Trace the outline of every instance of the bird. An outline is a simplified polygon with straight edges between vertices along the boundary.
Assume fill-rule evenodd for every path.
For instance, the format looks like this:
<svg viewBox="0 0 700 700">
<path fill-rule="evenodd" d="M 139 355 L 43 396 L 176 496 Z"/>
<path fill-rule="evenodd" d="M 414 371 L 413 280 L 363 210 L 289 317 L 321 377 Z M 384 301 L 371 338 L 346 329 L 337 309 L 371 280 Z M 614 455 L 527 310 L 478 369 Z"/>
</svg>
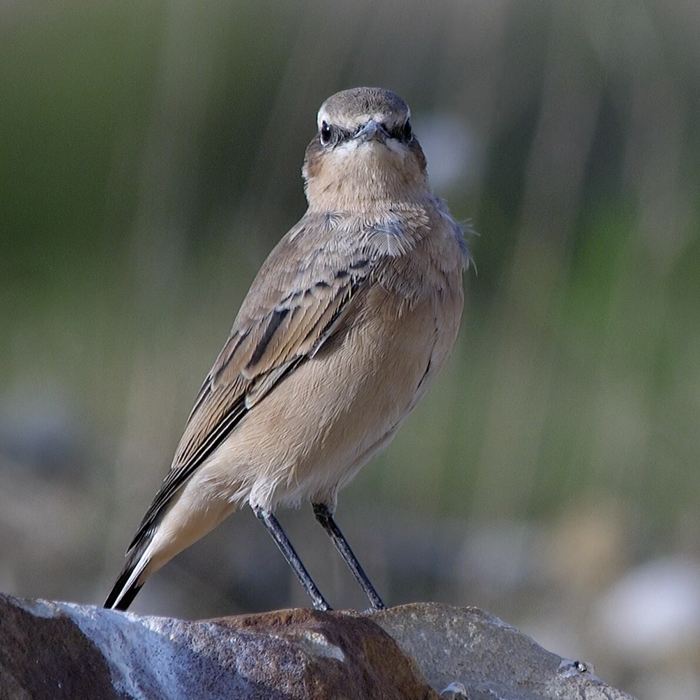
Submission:
<svg viewBox="0 0 700 700">
<path fill-rule="evenodd" d="M 198 392 L 170 468 L 126 552 L 126 562 L 104 604 L 107 608 L 126 610 L 147 579 L 188 546 L 208 533 L 233 511 L 247 504 L 267 529 L 318 610 L 331 610 L 273 513 L 278 507 L 297 507 L 306 499 L 375 610 L 385 606 L 334 519 L 338 493 L 378 451 L 385 448 L 431 385 L 450 354 L 458 334 L 463 308 L 463 272 L 471 263 L 462 226 L 453 219 L 445 203 L 430 190 L 425 156 L 412 129 L 410 108 L 398 94 L 382 88 L 359 87 L 338 92 L 322 103 L 317 116 L 317 132 L 306 149 L 302 172 L 309 209 L 272 250 L 253 281 L 235 319 L 230 335 Z"/>
</svg>

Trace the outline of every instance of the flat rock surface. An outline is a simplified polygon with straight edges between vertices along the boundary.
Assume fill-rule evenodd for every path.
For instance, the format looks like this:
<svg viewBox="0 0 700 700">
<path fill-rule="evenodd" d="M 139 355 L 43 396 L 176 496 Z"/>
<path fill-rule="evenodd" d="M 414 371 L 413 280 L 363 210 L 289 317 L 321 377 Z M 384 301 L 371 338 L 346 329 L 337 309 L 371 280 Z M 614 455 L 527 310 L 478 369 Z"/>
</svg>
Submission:
<svg viewBox="0 0 700 700">
<path fill-rule="evenodd" d="M 192 699 L 298 700 L 322 698 L 361 700 L 366 698 L 439 700 L 441 690 L 444 698 L 529 700 L 535 698 L 618 699 L 631 697 L 604 684 L 585 665 L 550 654 L 529 638 L 494 617 L 474 608 L 457 608 L 436 604 L 412 604 L 374 613 L 326 612 L 298 609 L 194 622 L 113 612 L 97 607 L 54 602 L 21 600 L 0 594 L 0 699 L 62 700 L 72 698 L 167 700 Z"/>
</svg>

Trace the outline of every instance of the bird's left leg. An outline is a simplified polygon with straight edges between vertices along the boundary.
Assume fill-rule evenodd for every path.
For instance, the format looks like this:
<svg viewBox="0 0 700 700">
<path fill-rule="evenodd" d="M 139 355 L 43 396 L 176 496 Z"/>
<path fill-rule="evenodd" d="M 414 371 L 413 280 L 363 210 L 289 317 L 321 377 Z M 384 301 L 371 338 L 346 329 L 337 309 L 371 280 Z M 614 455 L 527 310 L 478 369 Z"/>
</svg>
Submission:
<svg viewBox="0 0 700 700">
<path fill-rule="evenodd" d="M 265 526 L 311 599 L 314 609 L 328 612 L 331 608 L 310 576 L 276 518 L 272 512 L 259 506 L 252 506 L 253 511 Z"/>
<path fill-rule="evenodd" d="M 329 508 L 325 503 L 313 503 L 312 507 L 316 518 L 328 534 L 350 569 L 353 575 L 370 601 L 371 607 L 376 610 L 381 610 L 386 608 L 353 552 L 344 536 L 337 525 Z"/>
</svg>

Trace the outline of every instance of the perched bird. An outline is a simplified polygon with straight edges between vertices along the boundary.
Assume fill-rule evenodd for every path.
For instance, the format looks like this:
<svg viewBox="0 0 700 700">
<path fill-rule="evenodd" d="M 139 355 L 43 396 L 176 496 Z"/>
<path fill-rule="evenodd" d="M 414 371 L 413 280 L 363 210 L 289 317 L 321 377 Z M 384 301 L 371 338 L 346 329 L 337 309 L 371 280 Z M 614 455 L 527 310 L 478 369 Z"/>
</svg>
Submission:
<svg viewBox="0 0 700 700">
<path fill-rule="evenodd" d="M 279 506 L 295 506 L 306 498 L 375 609 L 385 607 L 333 519 L 338 493 L 373 455 L 386 446 L 435 379 L 454 345 L 463 306 L 462 270 L 470 261 L 460 227 L 429 187 L 425 157 L 411 127 L 409 106 L 395 93 L 380 88 L 359 88 L 338 92 L 323 103 L 318 114 L 318 132 L 307 148 L 303 171 L 308 210 L 270 253 L 244 299 L 228 340 L 201 387 L 169 471 L 127 551 L 127 561 L 104 605 L 126 610 L 146 580 L 172 558 L 211 530 L 236 508 L 247 502 L 268 530 L 318 609 L 330 609 L 272 513 Z"/>
</svg>

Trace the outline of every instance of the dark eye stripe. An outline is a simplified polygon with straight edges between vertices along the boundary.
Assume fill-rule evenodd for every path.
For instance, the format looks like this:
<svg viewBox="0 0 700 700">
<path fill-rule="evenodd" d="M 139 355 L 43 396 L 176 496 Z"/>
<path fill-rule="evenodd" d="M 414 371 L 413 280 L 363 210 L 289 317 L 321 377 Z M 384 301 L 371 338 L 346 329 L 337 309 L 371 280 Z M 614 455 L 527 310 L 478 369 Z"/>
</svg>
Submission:
<svg viewBox="0 0 700 700">
<path fill-rule="evenodd" d="M 319 129 L 319 141 L 322 146 L 334 146 L 342 142 L 351 139 L 359 131 L 363 128 L 363 125 L 358 126 L 353 133 L 324 121 L 323 121 Z M 402 142 L 409 143 L 413 137 L 410 118 L 405 123 L 389 129 L 385 123 L 381 125 L 391 139 L 392 138 Z"/>
<path fill-rule="evenodd" d="M 395 127 L 388 132 L 391 137 L 404 142 L 410 142 L 412 138 L 412 129 L 410 119 L 409 119 L 403 124 Z"/>
</svg>

